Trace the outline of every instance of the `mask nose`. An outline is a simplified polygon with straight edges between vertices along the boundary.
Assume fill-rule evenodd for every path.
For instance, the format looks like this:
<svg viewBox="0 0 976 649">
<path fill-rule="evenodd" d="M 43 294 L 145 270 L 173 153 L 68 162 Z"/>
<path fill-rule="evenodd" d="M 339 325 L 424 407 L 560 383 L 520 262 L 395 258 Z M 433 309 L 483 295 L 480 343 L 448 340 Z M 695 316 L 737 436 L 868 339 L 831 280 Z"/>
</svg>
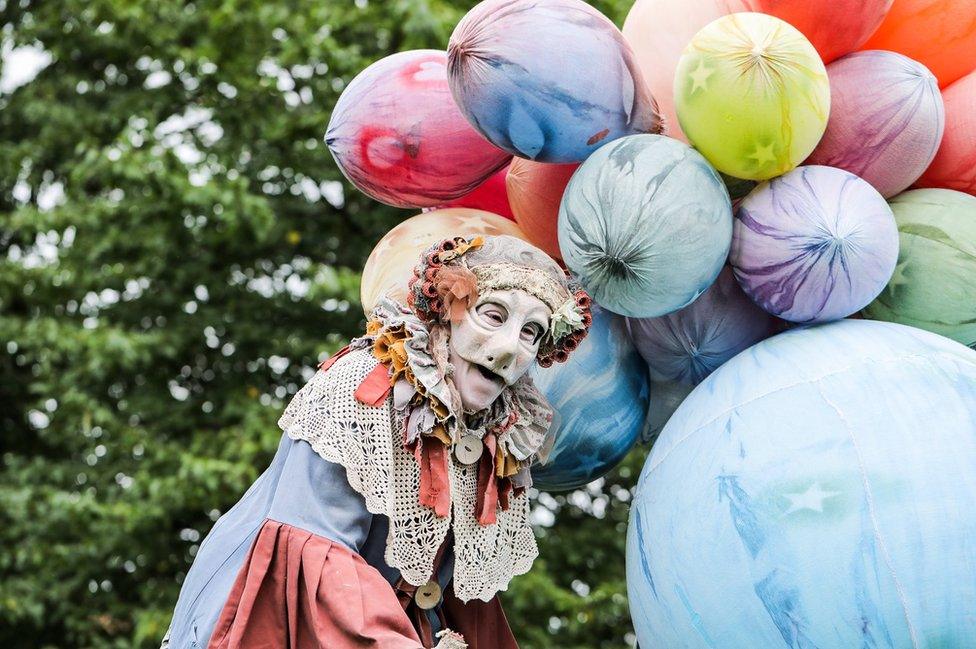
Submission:
<svg viewBox="0 0 976 649">
<path fill-rule="evenodd" d="M 518 352 L 519 336 L 519 331 L 507 328 L 494 333 L 486 346 L 485 360 L 491 365 L 491 369 L 497 373 L 503 375 L 513 366 Z"/>
</svg>

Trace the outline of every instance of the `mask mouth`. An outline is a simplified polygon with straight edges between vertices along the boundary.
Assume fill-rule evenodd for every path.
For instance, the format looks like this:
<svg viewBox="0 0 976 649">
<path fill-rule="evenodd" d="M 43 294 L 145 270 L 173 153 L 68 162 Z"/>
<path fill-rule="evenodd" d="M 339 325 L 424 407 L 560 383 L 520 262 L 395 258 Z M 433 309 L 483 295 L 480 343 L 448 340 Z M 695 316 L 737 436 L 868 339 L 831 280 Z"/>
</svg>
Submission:
<svg viewBox="0 0 976 649">
<path fill-rule="evenodd" d="M 505 382 L 503 378 L 499 375 L 488 368 L 480 364 L 475 363 L 474 365 L 480 374 L 486 379 L 490 381 L 504 384 Z"/>
</svg>

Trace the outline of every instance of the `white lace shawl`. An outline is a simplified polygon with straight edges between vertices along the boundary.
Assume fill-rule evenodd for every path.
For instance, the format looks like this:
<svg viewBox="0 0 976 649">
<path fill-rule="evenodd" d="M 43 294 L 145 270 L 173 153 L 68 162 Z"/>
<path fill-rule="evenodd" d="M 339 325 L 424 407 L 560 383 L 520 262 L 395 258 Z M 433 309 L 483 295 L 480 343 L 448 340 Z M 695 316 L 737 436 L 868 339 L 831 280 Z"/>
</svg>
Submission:
<svg viewBox="0 0 976 649">
<path fill-rule="evenodd" d="M 526 494 L 510 497 L 508 510 L 497 510 L 497 523 L 481 526 L 474 517 L 477 494 L 477 465 L 464 466 L 451 457 L 449 470 L 452 504 L 451 514 L 442 518 L 418 502 L 420 472 L 415 456 L 403 449 L 404 417 L 392 407 L 392 394 L 382 406 L 370 407 L 355 400 L 354 393 L 364 377 L 379 363 L 367 349 L 357 349 L 335 362 L 326 372 L 319 371 L 294 397 L 279 420 L 280 428 L 293 439 L 307 441 L 322 458 L 345 467 L 350 485 L 364 497 L 367 510 L 388 517 L 390 525 L 385 554 L 387 564 L 399 570 L 406 581 L 419 586 L 431 579 L 435 555 L 449 530 L 453 528 L 455 553 L 453 587 L 458 599 L 487 601 L 499 591 L 506 589 L 512 577 L 527 572 L 538 553 L 534 535 L 527 519 L 529 507 Z M 524 399 L 533 408 L 524 410 L 508 434 L 538 436 L 545 413 L 538 400 L 544 401 L 528 381 L 525 385 L 526 396 L 537 395 L 538 399 Z"/>
</svg>

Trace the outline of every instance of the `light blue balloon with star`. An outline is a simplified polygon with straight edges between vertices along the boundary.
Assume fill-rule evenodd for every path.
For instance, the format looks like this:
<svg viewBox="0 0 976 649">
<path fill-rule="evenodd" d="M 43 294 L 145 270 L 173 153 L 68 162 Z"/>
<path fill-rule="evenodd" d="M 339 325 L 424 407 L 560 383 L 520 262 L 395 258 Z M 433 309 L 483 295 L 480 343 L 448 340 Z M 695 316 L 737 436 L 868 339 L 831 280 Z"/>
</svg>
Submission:
<svg viewBox="0 0 976 649">
<path fill-rule="evenodd" d="M 976 352 L 948 339 L 908 326 L 862 320 L 844 320 L 778 334 L 739 354 L 701 382 L 667 423 L 644 467 L 633 502 L 628 531 L 626 569 L 632 619 L 640 646 L 731 649 L 971 647 L 976 637 L 976 388 Z"/>
</svg>

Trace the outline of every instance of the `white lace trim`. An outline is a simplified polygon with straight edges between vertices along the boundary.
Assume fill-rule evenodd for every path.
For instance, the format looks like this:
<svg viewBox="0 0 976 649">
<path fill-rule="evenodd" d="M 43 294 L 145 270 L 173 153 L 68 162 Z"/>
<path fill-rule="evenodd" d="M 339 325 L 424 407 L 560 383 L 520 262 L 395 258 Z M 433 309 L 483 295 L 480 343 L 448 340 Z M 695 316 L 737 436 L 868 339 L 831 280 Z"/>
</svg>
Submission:
<svg viewBox="0 0 976 649">
<path fill-rule="evenodd" d="M 435 637 L 439 639 L 438 643 L 435 647 L 435 649 L 467 649 L 468 645 L 461 634 L 452 631 L 448 629 L 445 629 L 437 633 Z"/>
<path fill-rule="evenodd" d="M 350 486 L 364 497 L 368 512 L 387 516 L 390 523 L 385 556 L 387 564 L 399 570 L 406 581 L 417 586 L 427 582 L 432 577 L 435 554 L 452 526 L 454 534 L 454 592 L 463 601 L 474 599 L 489 601 L 499 590 L 506 590 L 512 577 L 527 572 L 539 552 L 528 519 L 527 495 L 511 496 L 508 510 L 498 510 L 496 524 L 481 526 L 474 515 L 477 492 L 477 467 L 458 464 L 452 456 L 449 466 L 453 515 L 440 518 L 430 509 L 419 504 L 420 470 L 414 457 L 402 448 L 404 420 L 391 406 L 392 396 L 380 407 L 363 406 L 353 395 L 363 378 L 379 363 L 368 350 L 354 350 L 335 362 L 327 372 L 318 372 L 294 397 L 279 420 L 279 427 L 293 439 L 307 441 L 319 456 L 345 467 Z"/>
</svg>

